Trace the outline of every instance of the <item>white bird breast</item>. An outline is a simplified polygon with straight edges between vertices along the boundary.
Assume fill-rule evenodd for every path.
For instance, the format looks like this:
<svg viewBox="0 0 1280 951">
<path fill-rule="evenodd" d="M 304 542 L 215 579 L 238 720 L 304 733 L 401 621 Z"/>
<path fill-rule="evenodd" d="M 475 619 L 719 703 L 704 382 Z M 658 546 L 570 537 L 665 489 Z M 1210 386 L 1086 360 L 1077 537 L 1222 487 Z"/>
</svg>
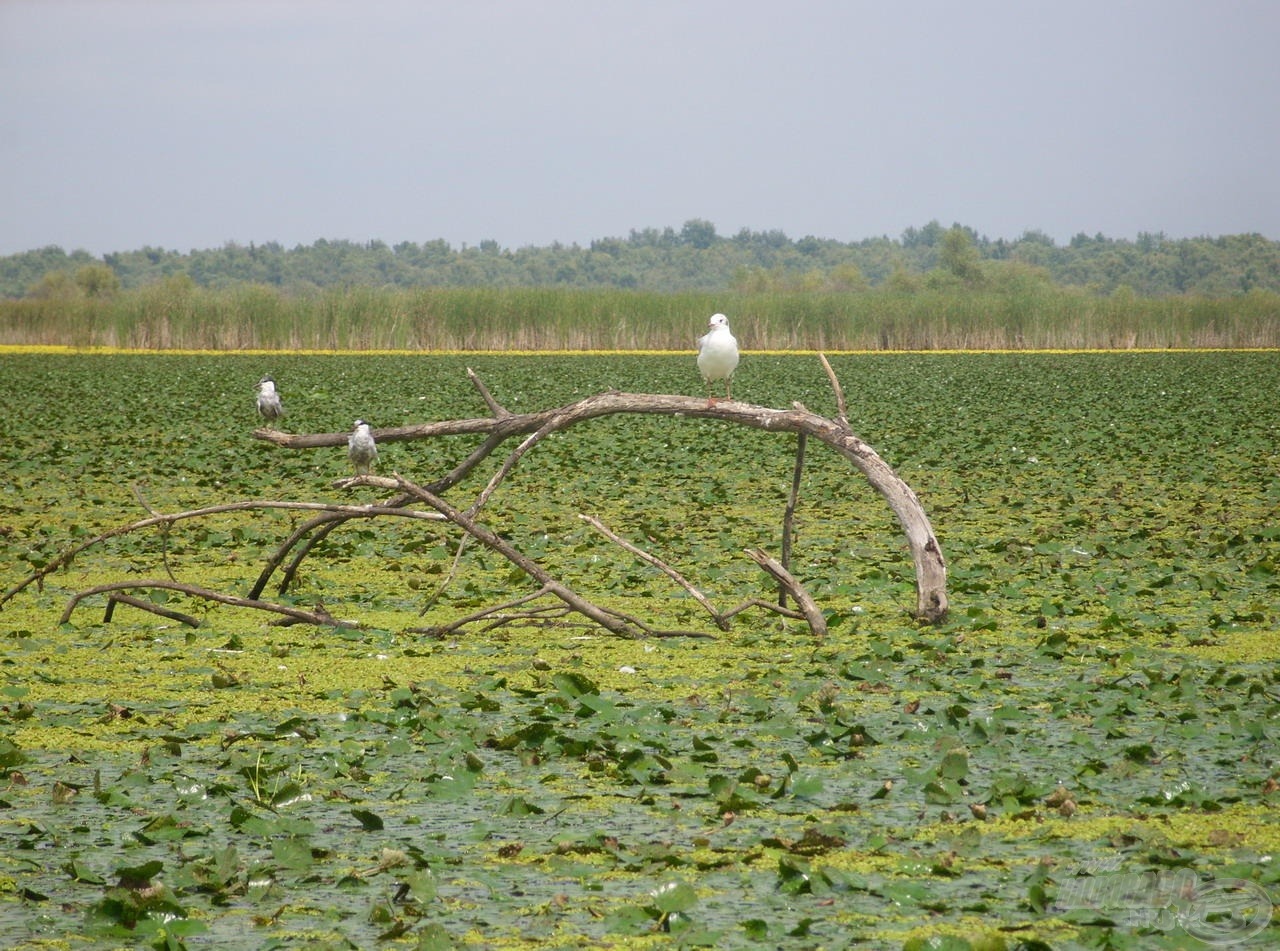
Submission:
<svg viewBox="0 0 1280 951">
<path fill-rule="evenodd" d="M 739 361 L 738 343 L 725 323 L 715 326 L 699 340 L 698 366 L 705 379 L 710 380 L 727 379 L 732 375 Z"/>
</svg>

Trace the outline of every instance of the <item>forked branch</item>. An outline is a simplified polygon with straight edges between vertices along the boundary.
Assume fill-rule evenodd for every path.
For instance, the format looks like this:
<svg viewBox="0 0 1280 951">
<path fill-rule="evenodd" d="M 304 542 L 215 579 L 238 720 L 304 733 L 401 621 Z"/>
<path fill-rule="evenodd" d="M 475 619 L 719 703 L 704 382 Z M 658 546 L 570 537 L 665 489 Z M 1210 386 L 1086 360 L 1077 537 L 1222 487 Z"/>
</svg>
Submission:
<svg viewBox="0 0 1280 951">
<path fill-rule="evenodd" d="M 851 462 L 890 505 L 904 530 L 915 568 L 918 620 L 942 621 L 948 609 L 945 560 L 915 492 L 849 427 L 843 393 L 826 357 L 821 358 L 836 395 L 839 414 L 834 420 L 814 414 L 799 403 L 784 411 L 729 400 L 715 403 L 685 396 L 603 392 L 554 409 L 516 415 L 503 407 L 470 369 L 467 373 L 492 415 L 488 418 L 453 420 L 380 430 L 374 435 L 382 443 L 457 435 L 481 435 L 484 440 L 445 476 L 424 486 L 401 477 L 364 476 L 341 483 L 385 488 L 394 494 L 379 505 L 345 506 L 299 502 L 240 502 L 166 515 L 151 510 L 150 517 L 108 532 L 66 551 L 2 595 L 0 606 L 33 582 L 38 584 L 87 548 L 125 534 L 157 526 L 165 531 L 178 521 L 226 512 L 274 508 L 312 512 L 313 517 L 294 529 L 272 555 L 248 598 L 239 598 L 169 579 L 122 582 L 95 587 L 75 595 L 64 614 L 64 621 L 87 596 L 108 594 L 107 619 L 120 603 L 193 625 L 196 619 L 125 592 L 153 589 L 171 590 L 228 605 L 279 613 L 282 622 L 345 626 L 319 607 L 312 611 L 261 601 L 260 594 L 274 572 L 289 560 L 281 586 L 283 591 L 310 550 L 331 531 L 348 520 L 388 517 L 447 521 L 518 568 L 539 586 L 535 592 L 429 630 L 434 633 L 455 631 L 472 622 L 489 621 L 492 626 L 517 618 L 543 620 L 573 612 L 612 633 L 625 637 L 708 636 L 697 632 L 656 630 L 642 621 L 597 604 L 572 589 L 479 520 L 482 507 L 526 454 L 547 436 L 588 420 L 614 414 L 653 414 L 684 418 L 715 419 L 769 432 L 796 433 L 798 441 L 792 492 L 784 519 L 783 560 L 779 562 L 756 548 L 746 553 L 779 584 L 779 604 L 752 598 L 730 611 L 720 612 L 679 572 L 589 516 L 581 517 L 607 538 L 666 574 L 698 601 L 723 631 L 731 617 L 748 607 L 761 606 L 786 617 L 803 618 L 817 637 L 826 633 L 825 616 L 788 567 L 794 513 L 807 436 L 822 441 Z M 457 484 L 507 440 L 525 436 L 466 509 L 447 501 L 441 493 Z M 346 433 L 295 435 L 260 429 L 253 435 L 287 449 L 345 445 Z M 559 606 L 532 605 L 543 596 L 556 599 Z M 785 606 L 788 595 L 800 607 L 797 612 Z M 432 511 L 411 509 L 413 502 L 425 503 Z"/>
<path fill-rule="evenodd" d="M 683 418 L 715 419 L 765 431 L 803 434 L 825 443 L 850 462 L 888 503 L 903 529 L 914 565 L 917 597 L 915 616 L 923 622 L 940 622 L 948 611 L 945 559 L 922 506 L 911 487 L 867 444 L 854 433 L 843 413 L 836 420 L 820 416 L 799 405 L 785 411 L 730 400 L 710 404 L 704 399 L 676 395 L 624 393 L 610 390 L 558 408 L 523 414 L 505 412 L 488 418 L 450 420 L 377 430 L 375 434 L 380 444 L 466 434 L 487 436 L 484 449 L 475 451 L 469 461 L 478 463 L 477 454 L 493 449 L 505 439 L 521 436 L 533 437 L 513 455 L 519 458 L 530 446 L 550 434 L 592 419 L 619 414 L 652 414 Z M 285 448 L 316 448 L 345 445 L 346 433 L 298 435 L 258 429 L 255 436 Z M 831 373 L 840 405 L 844 397 Z"/>
</svg>

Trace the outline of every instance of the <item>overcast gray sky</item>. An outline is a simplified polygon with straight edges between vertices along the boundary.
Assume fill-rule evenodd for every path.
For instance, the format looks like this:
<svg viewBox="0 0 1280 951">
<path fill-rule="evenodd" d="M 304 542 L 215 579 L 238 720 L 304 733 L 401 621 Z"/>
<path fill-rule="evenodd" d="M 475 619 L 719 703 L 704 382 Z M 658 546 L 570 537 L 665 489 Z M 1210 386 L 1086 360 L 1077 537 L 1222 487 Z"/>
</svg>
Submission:
<svg viewBox="0 0 1280 951">
<path fill-rule="evenodd" d="M 1267 0 L 601 0 L 0 0 L 0 255 L 56 244 L 97 254 L 155 246 L 185 251 L 237 242 L 308 244 L 320 238 L 476 244 L 490 238 L 505 247 L 573 243 L 706 218 L 725 236 L 745 227 L 850 241 L 938 221 L 965 224 L 994 239 L 1038 228 L 1062 243 L 1079 232 L 1125 238 L 1160 230 L 1174 237 L 1258 232 L 1280 240 L 1280 2 Z"/>
</svg>

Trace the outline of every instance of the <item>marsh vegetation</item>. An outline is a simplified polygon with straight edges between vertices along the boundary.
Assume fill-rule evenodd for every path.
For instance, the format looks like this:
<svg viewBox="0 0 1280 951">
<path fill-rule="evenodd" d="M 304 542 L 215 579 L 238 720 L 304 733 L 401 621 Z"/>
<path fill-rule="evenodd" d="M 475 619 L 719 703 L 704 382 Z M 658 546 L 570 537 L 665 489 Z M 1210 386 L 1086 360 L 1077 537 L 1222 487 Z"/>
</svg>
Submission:
<svg viewBox="0 0 1280 951">
<path fill-rule="evenodd" d="M 527 589 L 529 580 L 476 549 L 444 590 L 458 538 L 444 525 L 350 526 L 316 551 L 291 598 L 361 622 L 357 628 L 279 627 L 207 604 L 170 603 L 201 620 L 195 629 L 121 606 L 108 623 L 92 610 L 57 623 L 69 595 L 103 579 L 160 573 L 248 588 L 291 514 L 259 512 L 117 541 L 2 605 L 0 685 L 0 940 L 12 947 L 145 943 L 172 947 L 719 946 L 1096 948 L 1207 947 L 1259 924 L 1277 890 L 1280 572 L 1280 359 L 1260 353 L 853 354 L 830 357 L 848 395 L 851 426 L 917 489 L 948 556 L 952 611 L 944 625 L 917 625 L 910 558 L 883 500 L 851 481 L 843 459 L 811 451 L 798 512 L 794 570 L 828 611 L 829 636 L 817 643 L 803 623 L 760 615 L 701 639 L 621 641 L 572 626 L 533 623 L 439 639 L 406 632 Z M 255 383 L 268 371 L 277 379 L 294 432 L 342 432 L 357 415 L 380 427 L 485 414 L 464 372 L 470 364 L 507 406 L 558 406 L 603 389 L 699 394 L 692 355 L 52 354 L 0 353 L 5 481 L 0 520 L 4 588 L 78 540 L 146 514 L 247 497 L 371 502 L 377 491 L 334 486 L 349 470 L 342 448 L 285 451 L 253 439 Z M 729 604 L 761 584 L 742 548 L 775 549 L 795 437 L 726 427 L 712 420 L 629 418 L 585 423 L 543 442 L 486 509 L 486 523 L 553 564 L 585 592 L 685 627 L 706 622 L 690 598 L 581 523 L 588 510 L 684 569 L 716 601 Z M 835 413 L 829 384 L 815 357 L 746 352 L 733 391 L 745 401 Z M 388 444 L 379 465 L 427 480 L 457 454 L 429 444 Z M 1253 905 L 1204 904 L 1222 882 Z"/>
</svg>

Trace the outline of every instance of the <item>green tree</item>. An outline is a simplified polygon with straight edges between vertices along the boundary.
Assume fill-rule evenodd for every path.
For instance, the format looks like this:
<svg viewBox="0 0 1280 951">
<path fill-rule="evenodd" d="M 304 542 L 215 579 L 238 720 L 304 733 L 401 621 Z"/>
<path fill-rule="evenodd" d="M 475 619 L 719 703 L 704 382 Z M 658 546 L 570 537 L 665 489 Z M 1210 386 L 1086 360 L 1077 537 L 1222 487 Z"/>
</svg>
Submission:
<svg viewBox="0 0 1280 951">
<path fill-rule="evenodd" d="M 907 268 L 900 263 L 895 263 L 893 269 L 886 282 L 887 288 L 892 292 L 902 294 L 910 294 L 919 290 L 920 282 Z"/>
<path fill-rule="evenodd" d="M 682 242 L 695 248 L 702 249 L 709 248 L 717 240 L 716 227 L 712 222 L 702 219 L 690 219 L 684 223 L 681 232 L 681 238 Z"/>
<path fill-rule="evenodd" d="M 903 247 L 910 249 L 935 246 L 941 241 L 944 235 L 944 230 L 935 218 L 922 228 L 908 227 L 901 236 L 901 243 Z"/>
<path fill-rule="evenodd" d="M 856 263 L 850 262 L 845 262 L 832 269 L 828 276 L 828 280 L 832 289 L 838 291 L 864 291 L 869 289 L 870 285 L 862 271 Z"/>
<path fill-rule="evenodd" d="M 942 269 L 965 283 L 976 284 L 981 282 L 983 275 L 980 255 L 969 234 L 965 229 L 957 225 L 948 230 L 943 237 L 939 257 L 939 263 Z"/>
<path fill-rule="evenodd" d="M 73 299 L 80 296 L 82 291 L 69 271 L 65 270 L 47 271 L 43 276 L 28 289 L 27 296 L 32 298 L 44 300 L 64 300 Z"/>
<path fill-rule="evenodd" d="M 105 264 L 94 264 L 81 267 L 76 271 L 74 281 L 86 297 L 108 297 L 120 290 L 120 280 L 114 271 Z"/>
</svg>

